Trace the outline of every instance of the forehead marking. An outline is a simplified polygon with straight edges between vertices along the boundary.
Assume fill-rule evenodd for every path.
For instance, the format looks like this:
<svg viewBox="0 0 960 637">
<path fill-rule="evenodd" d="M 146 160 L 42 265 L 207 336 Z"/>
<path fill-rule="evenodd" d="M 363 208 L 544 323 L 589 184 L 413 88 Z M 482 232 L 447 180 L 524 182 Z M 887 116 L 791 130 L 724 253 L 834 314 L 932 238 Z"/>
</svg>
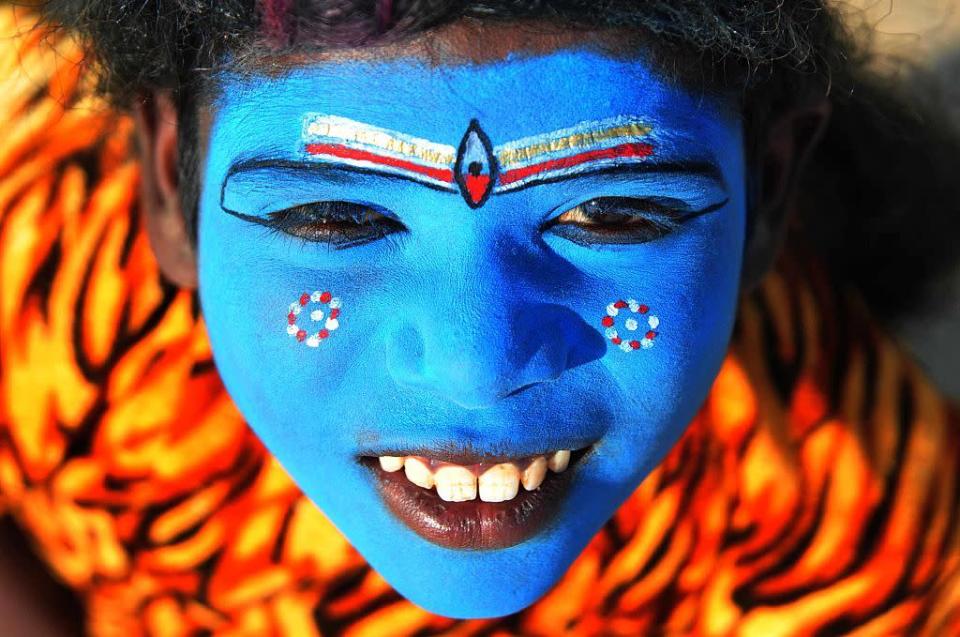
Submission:
<svg viewBox="0 0 960 637">
<path fill-rule="evenodd" d="M 301 139 L 301 155 L 309 161 L 341 165 L 399 176 L 442 190 L 460 193 L 468 205 L 474 208 L 482 206 L 490 195 L 642 161 L 654 154 L 653 127 L 639 118 L 622 116 L 580 123 L 574 126 L 493 146 L 489 138 L 475 119 L 469 123 L 458 147 L 439 143 L 337 116 L 311 113 L 304 116 Z"/>
<path fill-rule="evenodd" d="M 497 181 L 499 171 L 491 142 L 477 120 L 472 120 L 460 144 L 454 169 L 455 177 L 465 202 L 472 208 L 477 208 L 483 205 L 492 192 Z"/>
</svg>

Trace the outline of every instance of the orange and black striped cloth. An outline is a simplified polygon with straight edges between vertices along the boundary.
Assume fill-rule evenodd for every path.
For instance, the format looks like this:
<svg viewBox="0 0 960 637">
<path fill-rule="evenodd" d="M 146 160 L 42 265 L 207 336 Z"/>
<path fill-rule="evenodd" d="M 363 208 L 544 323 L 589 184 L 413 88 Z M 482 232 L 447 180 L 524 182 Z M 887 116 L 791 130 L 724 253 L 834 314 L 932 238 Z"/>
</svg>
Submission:
<svg viewBox="0 0 960 637">
<path fill-rule="evenodd" d="M 524 613 L 499 620 L 455 621 L 431 615 L 402 599 L 374 572 L 295 486 L 249 430 L 220 385 L 194 295 L 163 284 L 136 215 L 138 167 L 130 158 L 131 121 L 112 112 L 86 89 L 74 43 L 30 32 L 28 15 L 0 9 L 0 340 L 0 511 L 17 519 L 53 572 L 79 594 L 87 607 L 89 633 L 96 636 L 265 635 L 737 635 L 769 637 L 803 635 L 960 635 L 960 500 L 957 487 L 960 420 L 917 369 L 869 320 L 854 295 L 838 291 L 810 265 L 784 261 L 758 292 L 743 300 L 731 350 L 703 409 L 679 444 L 601 531 L 551 593 Z"/>
</svg>

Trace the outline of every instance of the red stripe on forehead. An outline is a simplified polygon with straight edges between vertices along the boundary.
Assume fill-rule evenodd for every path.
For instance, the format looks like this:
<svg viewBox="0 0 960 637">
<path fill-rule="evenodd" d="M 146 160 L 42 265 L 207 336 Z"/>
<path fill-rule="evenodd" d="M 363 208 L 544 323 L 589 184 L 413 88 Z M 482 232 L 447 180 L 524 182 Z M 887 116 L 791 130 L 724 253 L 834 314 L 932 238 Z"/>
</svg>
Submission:
<svg viewBox="0 0 960 637">
<path fill-rule="evenodd" d="M 304 148 L 309 155 L 321 155 L 359 161 L 363 161 L 408 171 L 447 183 L 453 183 L 454 178 L 452 169 L 444 169 L 425 166 L 409 161 L 386 156 L 371 152 L 334 144 L 309 144 Z"/>
<path fill-rule="evenodd" d="M 553 159 L 539 163 L 502 172 L 498 181 L 504 186 L 538 174 L 575 167 L 593 161 L 616 158 L 641 158 L 653 155 L 654 149 L 650 143 L 628 143 L 605 149 L 588 151 L 570 156 Z"/>
</svg>

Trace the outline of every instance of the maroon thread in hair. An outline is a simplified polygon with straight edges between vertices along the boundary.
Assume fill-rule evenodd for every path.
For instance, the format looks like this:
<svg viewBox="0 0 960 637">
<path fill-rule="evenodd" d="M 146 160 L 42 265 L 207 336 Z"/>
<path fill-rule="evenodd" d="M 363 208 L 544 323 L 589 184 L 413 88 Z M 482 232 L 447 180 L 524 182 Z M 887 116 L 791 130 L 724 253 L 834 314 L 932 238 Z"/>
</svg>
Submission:
<svg viewBox="0 0 960 637">
<path fill-rule="evenodd" d="M 292 40 L 291 26 L 292 22 L 291 15 L 293 0 L 260 0 L 261 28 L 266 39 L 278 46 L 288 45 Z"/>
<path fill-rule="evenodd" d="M 384 33 L 392 26 L 393 18 L 393 0 L 378 0 L 377 4 L 376 13 L 377 28 L 379 33 Z"/>
</svg>

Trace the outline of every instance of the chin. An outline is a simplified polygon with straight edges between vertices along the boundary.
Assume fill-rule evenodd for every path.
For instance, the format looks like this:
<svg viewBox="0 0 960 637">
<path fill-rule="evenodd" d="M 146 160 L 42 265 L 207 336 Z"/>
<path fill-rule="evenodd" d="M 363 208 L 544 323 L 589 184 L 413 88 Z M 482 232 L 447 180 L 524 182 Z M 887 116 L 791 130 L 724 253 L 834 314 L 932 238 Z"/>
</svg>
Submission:
<svg viewBox="0 0 960 637">
<path fill-rule="evenodd" d="M 475 619 L 501 617 L 522 611 L 536 602 L 553 588 L 580 553 L 603 522 L 598 520 L 597 525 L 572 522 L 573 527 L 561 527 L 562 521 L 558 525 L 547 529 L 540 535 L 508 548 L 479 550 L 435 548 L 430 558 L 422 557 L 412 560 L 397 555 L 409 552 L 398 546 L 393 555 L 367 557 L 371 564 L 404 597 L 429 612 L 456 619 Z"/>
<path fill-rule="evenodd" d="M 432 490 L 407 491 L 407 487 L 397 487 L 402 471 L 391 472 L 376 468 L 370 458 L 359 459 L 356 484 L 349 478 L 354 498 L 349 504 L 337 492 L 318 485 L 305 484 L 308 494 L 317 486 L 316 501 L 369 563 L 399 594 L 431 613 L 457 619 L 493 618 L 513 614 L 531 606 L 555 586 L 600 528 L 635 487 L 638 475 L 617 484 L 598 478 L 600 458 L 590 447 L 573 452 L 566 470 L 555 474 L 550 470 L 540 487 L 517 499 L 491 503 L 477 499 L 460 502 L 445 502 Z M 544 505 L 541 514 L 519 515 L 514 524 L 484 526 L 483 521 L 495 519 L 497 511 L 514 513 L 534 507 L 535 503 Z M 438 508 L 453 512 L 445 520 L 472 519 L 473 523 L 429 526 Z M 419 496 L 403 505 L 415 509 L 398 516 L 388 498 L 407 498 Z M 553 480 L 554 486 L 547 492 L 535 494 Z M 394 487 L 406 490 L 399 495 L 388 492 Z M 486 532 L 469 532 L 484 527 Z"/>
</svg>

